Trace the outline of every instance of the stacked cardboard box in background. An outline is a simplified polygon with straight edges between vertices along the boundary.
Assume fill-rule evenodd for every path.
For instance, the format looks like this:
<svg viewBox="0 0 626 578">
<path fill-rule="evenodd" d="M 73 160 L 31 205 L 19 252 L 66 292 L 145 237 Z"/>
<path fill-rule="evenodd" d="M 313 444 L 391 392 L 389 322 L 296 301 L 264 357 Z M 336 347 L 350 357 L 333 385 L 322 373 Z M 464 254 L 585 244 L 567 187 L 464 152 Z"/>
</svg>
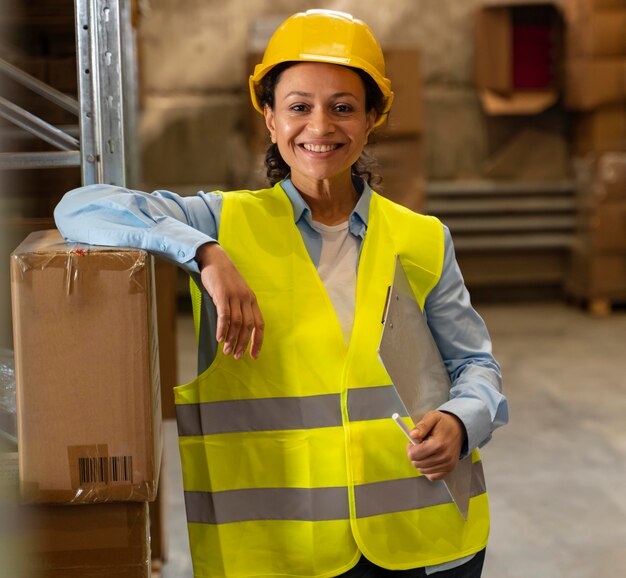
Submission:
<svg viewBox="0 0 626 578">
<path fill-rule="evenodd" d="M 565 0 L 566 32 L 566 85 L 565 102 L 570 111 L 573 152 L 575 157 L 578 215 L 580 234 L 573 249 L 567 283 L 567 290 L 569 294 L 588 303 L 590 310 L 600 314 L 608 312 L 612 302 L 626 300 L 626 0 Z"/>
<path fill-rule="evenodd" d="M 375 190 L 388 198 L 417 212 L 423 212 L 425 208 L 425 180 L 423 138 L 423 94 L 420 51 L 416 48 L 404 48 L 384 47 L 387 77 L 391 79 L 394 100 L 388 121 L 370 136 L 371 145 L 365 149 L 373 158 L 375 163 L 375 170 L 382 178 L 381 187 L 374 186 Z"/>
<path fill-rule="evenodd" d="M 569 168 L 566 135 L 566 125 L 560 101 L 561 91 L 560 64 L 562 60 L 563 18 L 557 3 L 546 0 L 506 1 L 484 3 L 476 12 L 474 25 L 475 69 L 475 83 L 486 117 L 489 158 L 484 166 L 483 177 L 491 179 L 520 180 L 561 180 L 569 177 Z"/>
<path fill-rule="evenodd" d="M 565 98 L 567 107 L 572 110 L 572 126 L 573 148 L 576 155 L 609 151 L 626 151 L 626 0 L 565 0 L 566 31 L 566 89 Z"/>
<path fill-rule="evenodd" d="M 43 231 L 31 234 L 11 255 L 11 268 L 16 378 L 20 497 L 31 523 L 29 543 L 34 543 L 32 576 L 100 576 L 149 577 L 150 565 L 147 503 L 156 497 L 162 450 L 161 404 L 152 258 L 140 250 L 82 246 L 65 243 L 57 231 Z"/>
<path fill-rule="evenodd" d="M 567 284 L 567 290 L 570 295 L 588 302 L 590 310 L 600 314 L 609 312 L 611 303 L 626 301 L 626 153 L 613 152 L 577 160 L 576 165 L 580 227 L 580 236 L 573 250 Z"/>
<path fill-rule="evenodd" d="M 151 577 L 148 506 L 147 502 L 120 502 L 116 503 L 74 506 L 50 505 L 22 508 L 26 577 L 33 578 L 145 578 Z"/>
</svg>

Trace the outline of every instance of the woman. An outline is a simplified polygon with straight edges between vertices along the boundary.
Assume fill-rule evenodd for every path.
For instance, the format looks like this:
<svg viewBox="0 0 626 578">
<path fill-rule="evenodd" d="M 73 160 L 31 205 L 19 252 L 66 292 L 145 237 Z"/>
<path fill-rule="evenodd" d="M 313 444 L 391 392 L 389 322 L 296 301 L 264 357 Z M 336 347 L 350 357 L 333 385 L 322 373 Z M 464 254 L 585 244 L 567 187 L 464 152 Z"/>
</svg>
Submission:
<svg viewBox="0 0 626 578">
<path fill-rule="evenodd" d="M 175 261 L 190 272 L 196 283 L 200 375 L 191 383 L 175 389 L 189 533 L 195 576 L 381 576 L 392 570 L 410 576 L 480 576 L 488 532 L 488 508 L 477 447 L 487 442 L 493 430 L 507 421 L 506 401 L 500 392 L 500 372 L 484 324 L 472 308 L 455 260 L 449 233 L 436 219 L 415 214 L 373 193 L 359 160 L 372 130 L 386 120 L 393 98 L 380 47 L 365 23 L 339 12 L 313 10 L 292 16 L 276 31 L 250 81 L 253 106 L 264 114 L 271 141 L 266 160 L 272 189 L 182 197 L 164 191 L 148 194 L 97 184 L 68 193 L 56 210 L 57 224 L 66 238 L 90 243 L 139 246 Z M 452 378 L 450 400 L 436 411 L 429 412 L 411 432 L 421 444 L 407 447 L 389 416 L 396 411 L 406 415 L 375 352 L 381 332 L 380 317 L 398 253 Z M 468 452 L 473 452 L 473 495 L 467 522 L 461 518 L 439 482 Z"/>
</svg>

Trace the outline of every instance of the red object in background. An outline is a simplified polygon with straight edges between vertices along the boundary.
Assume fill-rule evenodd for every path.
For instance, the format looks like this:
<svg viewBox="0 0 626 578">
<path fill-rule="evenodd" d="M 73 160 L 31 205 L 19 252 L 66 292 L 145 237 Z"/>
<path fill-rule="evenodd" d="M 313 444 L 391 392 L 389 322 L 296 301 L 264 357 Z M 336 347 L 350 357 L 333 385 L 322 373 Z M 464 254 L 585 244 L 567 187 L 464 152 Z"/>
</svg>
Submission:
<svg viewBox="0 0 626 578">
<path fill-rule="evenodd" d="M 513 26 L 513 89 L 538 89 L 552 87 L 554 78 L 551 29 L 550 25 L 520 25 Z"/>
</svg>

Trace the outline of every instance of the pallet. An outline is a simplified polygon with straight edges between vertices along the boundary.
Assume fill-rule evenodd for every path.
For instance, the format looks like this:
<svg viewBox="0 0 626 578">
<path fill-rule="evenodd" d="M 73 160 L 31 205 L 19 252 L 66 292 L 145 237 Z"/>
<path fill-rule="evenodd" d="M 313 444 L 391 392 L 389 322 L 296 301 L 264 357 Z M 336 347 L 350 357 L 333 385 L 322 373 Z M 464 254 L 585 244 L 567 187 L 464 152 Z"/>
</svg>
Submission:
<svg viewBox="0 0 626 578">
<path fill-rule="evenodd" d="M 575 296 L 571 294 L 567 296 L 567 301 L 571 304 L 581 308 L 591 316 L 600 318 L 611 316 L 614 312 L 621 311 L 626 311 L 626 295 L 618 298 L 610 297 L 587 297 Z"/>
</svg>

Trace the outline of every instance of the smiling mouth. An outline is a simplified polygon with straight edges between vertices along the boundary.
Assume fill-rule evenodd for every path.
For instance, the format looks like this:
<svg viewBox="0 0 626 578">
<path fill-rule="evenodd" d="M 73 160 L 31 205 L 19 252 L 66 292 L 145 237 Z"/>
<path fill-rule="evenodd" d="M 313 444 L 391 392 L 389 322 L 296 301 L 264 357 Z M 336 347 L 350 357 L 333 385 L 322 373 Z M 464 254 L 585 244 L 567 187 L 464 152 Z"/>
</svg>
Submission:
<svg viewBox="0 0 626 578">
<path fill-rule="evenodd" d="M 321 153 L 329 152 L 335 150 L 343 145 L 340 144 L 317 145 L 305 143 L 301 145 L 305 150 L 312 152 Z"/>
</svg>

